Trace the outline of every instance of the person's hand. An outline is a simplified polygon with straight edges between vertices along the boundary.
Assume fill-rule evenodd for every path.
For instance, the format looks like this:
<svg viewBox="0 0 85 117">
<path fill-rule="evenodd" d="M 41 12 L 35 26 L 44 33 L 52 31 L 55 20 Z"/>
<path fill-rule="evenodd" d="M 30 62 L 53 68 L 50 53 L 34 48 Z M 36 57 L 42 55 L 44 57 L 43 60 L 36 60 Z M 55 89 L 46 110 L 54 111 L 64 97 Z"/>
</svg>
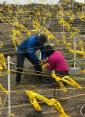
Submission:
<svg viewBox="0 0 85 117">
<path fill-rule="evenodd" d="M 46 63 L 46 60 L 41 60 L 40 63 L 42 65 Z"/>
<path fill-rule="evenodd" d="M 42 68 L 44 72 L 48 72 L 48 70 L 47 66 L 50 66 L 48 65 L 50 64 L 46 63 L 42 65 Z"/>
<path fill-rule="evenodd" d="M 44 65 L 43 63 L 43 68 L 47 68 L 49 65 L 49 63 L 45 63 Z"/>
<path fill-rule="evenodd" d="M 43 63 L 42 60 L 41 62 L 40 60 L 39 65 L 41 65 L 42 67 Z"/>
</svg>

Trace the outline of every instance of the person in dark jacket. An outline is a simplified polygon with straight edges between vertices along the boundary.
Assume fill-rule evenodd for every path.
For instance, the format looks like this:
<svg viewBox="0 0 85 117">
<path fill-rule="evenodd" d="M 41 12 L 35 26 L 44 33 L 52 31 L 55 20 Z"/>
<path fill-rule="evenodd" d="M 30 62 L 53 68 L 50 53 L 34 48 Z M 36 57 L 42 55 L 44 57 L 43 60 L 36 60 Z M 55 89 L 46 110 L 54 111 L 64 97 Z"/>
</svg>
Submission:
<svg viewBox="0 0 85 117">
<path fill-rule="evenodd" d="M 38 36 L 31 36 L 22 42 L 17 48 L 17 70 L 16 79 L 16 83 L 17 85 L 20 84 L 21 78 L 21 72 L 23 71 L 23 67 L 25 58 L 26 58 L 33 64 L 36 71 L 40 71 L 41 73 L 42 69 L 40 63 L 40 61 L 36 55 L 37 54 L 35 54 L 37 50 L 40 50 L 41 52 L 41 57 L 42 61 L 46 58 L 44 48 L 44 43 L 47 42 L 47 37 L 45 35 L 42 35 Z"/>
</svg>

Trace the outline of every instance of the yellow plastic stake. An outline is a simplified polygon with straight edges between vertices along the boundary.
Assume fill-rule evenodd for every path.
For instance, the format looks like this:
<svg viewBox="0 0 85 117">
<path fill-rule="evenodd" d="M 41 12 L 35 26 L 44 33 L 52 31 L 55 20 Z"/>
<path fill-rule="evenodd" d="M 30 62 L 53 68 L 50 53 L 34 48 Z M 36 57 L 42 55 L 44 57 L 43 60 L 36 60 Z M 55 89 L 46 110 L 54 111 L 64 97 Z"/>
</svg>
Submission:
<svg viewBox="0 0 85 117">
<path fill-rule="evenodd" d="M 9 93 L 8 90 L 3 87 L 1 83 L 0 85 L 0 89 L 6 93 L 7 95 Z"/>
<path fill-rule="evenodd" d="M 84 44 L 83 39 L 80 39 L 79 43 L 81 48 L 81 51 L 85 52 L 84 51 Z M 85 58 L 85 54 L 83 54 L 84 59 Z"/>
<path fill-rule="evenodd" d="M 21 24 L 18 22 L 16 18 L 14 19 L 17 21 L 15 21 L 13 25 L 14 25 L 14 28 L 12 30 L 13 35 L 12 33 L 12 40 L 16 51 L 16 46 L 19 45 L 21 44 L 19 43 L 21 43 L 23 39 L 23 35 L 22 31 L 27 33 L 27 36 L 30 36 L 31 34 L 31 32 Z M 16 38 L 19 37 L 18 39 Z M 16 29 L 17 28 L 19 29 Z"/>
<path fill-rule="evenodd" d="M 64 110 L 59 102 L 53 98 L 54 99 L 51 99 L 49 103 L 52 105 L 54 105 L 57 110 L 59 113 L 59 117 L 69 117 L 64 111 Z"/>
<path fill-rule="evenodd" d="M 82 55 L 85 55 L 85 51 L 76 50 L 69 48 L 68 47 L 69 51 L 70 52 L 74 54 L 74 53 Z"/>
<path fill-rule="evenodd" d="M 32 91 L 28 90 L 26 90 L 26 95 L 30 96 L 29 97 L 29 99 L 31 99 L 35 98 L 36 100 L 36 98 L 45 102 L 46 103 L 50 102 L 49 101 L 48 99 L 43 96 L 36 93 Z M 31 103 L 32 103 L 32 102 L 31 101 Z"/>
<path fill-rule="evenodd" d="M 3 53 L 0 53 L 0 70 L 7 69 L 6 64 L 5 58 Z"/>
<path fill-rule="evenodd" d="M 44 31 L 44 32 L 48 37 L 50 39 L 56 39 L 56 38 L 49 30 L 45 28 Z"/>
<path fill-rule="evenodd" d="M 56 41 L 56 37 L 47 29 L 45 28 L 47 27 L 43 27 L 39 22 L 37 19 L 33 20 L 33 26 L 37 32 L 38 31 L 41 29 L 43 30 L 43 33 L 47 35 L 49 39 L 55 39 Z"/>
<path fill-rule="evenodd" d="M 20 44 L 22 41 L 23 36 L 21 32 L 15 29 L 12 30 L 13 35 L 12 36 L 12 40 L 15 48 L 16 50 L 16 45 L 20 45 Z M 18 40 L 16 36 L 20 37 L 18 38 Z"/>
<path fill-rule="evenodd" d="M 78 15 L 80 20 L 85 22 L 85 12 L 79 12 Z"/>
<path fill-rule="evenodd" d="M 37 111 L 41 111 L 41 108 L 38 103 L 37 100 L 36 100 L 34 95 L 32 94 L 35 94 L 31 91 L 26 90 L 26 92 L 25 92 L 27 96 L 28 96 L 31 103 Z"/>
<path fill-rule="evenodd" d="M 59 116 L 60 117 L 70 117 L 68 115 L 64 113 L 60 113 Z"/>
<path fill-rule="evenodd" d="M 85 69 L 84 69 L 80 71 L 83 73 L 85 73 Z"/>
<path fill-rule="evenodd" d="M 52 78 L 54 78 L 56 80 L 60 87 L 63 92 L 67 92 L 67 90 L 63 83 L 61 82 L 62 80 L 63 79 L 57 76 L 56 75 L 53 71 L 51 74 Z"/>
<path fill-rule="evenodd" d="M 62 81 L 60 82 L 61 83 L 61 82 L 66 82 L 67 84 L 70 84 L 71 86 L 74 86 L 75 88 L 79 88 L 80 90 L 81 86 L 75 81 L 71 78 L 69 76 L 65 76 L 61 78 L 61 77 L 56 76 L 56 74 L 53 71 L 52 74 L 51 74 L 53 78 L 54 78 L 57 82 Z M 64 90 L 62 88 L 64 88 L 64 87 L 62 87 L 62 85 L 61 85 L 61 89 Z M 63 84 L 63 83 L 62 83 Z"/>
<path fill-rule="evenodd" d="M 38 103 L 36 99 L 35 98 L 31 98 L 30 101 L 31 103 L 37 111 L 41 111 L 41 108 Z"/>
<path fill-rule="evenodd" d="M 31 34 L 31 32 L 25 27 L 23 26 L 25 25 L 23 25 L 18 22 L 15 24 L 18 28 L 19 28 L 24 32 L 26 32 L 29 37 Z"/>
<path fill-rule="evenodd" d="M 0 48 L 2 48 L 4 44 L 3 45 L 2 41 L 0 41 Z"/>
<path fill-rule="evenodd" d="M 37 99 L 42 101 L 46 103 L 46 104 L 50 106 L 54 106 L 57 110 L 59 114 L 59 117 L 70 117 L 64 112 L 64 110 L 61 105 L 57 100 L 53 98 L 51 99 L 49 99 L 41 95 L 29 90 L 26 90 L 25 92 L 26 94 L 29 98 L 31 103 L 35 108 L 37 111 L 41 111 L 41 108 L 38 103 Z M 63 116 L 61 116 L 61 115 L 62 115 Z"/>
<path fill-rule="evenodd" d="M 63 89 L 64 87 L 62 86 L 63 83 L 62 82 L 66 82 L 67 84 L 70 84 L 71 86 L 74 86 L 75 88 L 79 88 L 80 90 L 81 86 L 75 81 L 71 78 L 69 76 L 65 76 L 61 78 L 61 77 L 56 76 L 56 74 L 53 71 L 51 75 L 52 75 L 52 76 L 57 82 L 60 83 L 60 86 L 63 92 L 65 89 Z M 61 81 L 61 82 L 60 82 Z"/>
<path fill-rule="evenodd" d="M 66 46 L 66 47 L 70 53 L 76 54 L 74 53 L 79 54 L 85 56 L 85 51 L 78 50 L 72 49 L 66 40 L 65 36 L 64 38 L 63 36 L 63 41 Z M 73 32 L 71 35 L 71 37 L 72 39 L 75 35 Z"/>
<path fill-rule="evenodd" d="M 36 19 L 34 20 L 33 21 L 33 27 L 37 30 L 35 31 L 39 31 L 39 30 L 41 26 L 38 20 Z"/>
<path fill-rule="evenodd" d="M 62 81 L 63 81 L 75 87 L 76 88 L 80 88 L 78 89 L 82 88 L 78 83 L 68 76 L 64 76 L 66 77 L 63 77 Z"/>
</svg>

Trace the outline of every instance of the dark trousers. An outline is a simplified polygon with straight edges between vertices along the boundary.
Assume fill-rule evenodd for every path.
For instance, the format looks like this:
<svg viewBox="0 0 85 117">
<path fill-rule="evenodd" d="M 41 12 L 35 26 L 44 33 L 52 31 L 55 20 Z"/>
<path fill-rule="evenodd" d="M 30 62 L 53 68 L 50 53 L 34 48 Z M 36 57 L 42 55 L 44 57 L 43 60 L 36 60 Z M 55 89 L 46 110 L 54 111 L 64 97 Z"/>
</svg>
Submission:
<svg viewBox="0 0 85 117">
<path fill-rule="evenodd" d="M 68 71 L 55 71 L 56 75 L 59 76 L 64 77 L 65 75 L 69 75 Z"/>
<path fill-rule="evenodd" d="M 18 53 L 17 56 L 17 69 L 16 78 L 16 82 L 19 82 L 20 84 L 21 79 L 21 75 L 23 71 L 24 61 L 26 57 L 34 66 L 34 68 L 36 71 L 37 73 L 38 71 L 42 72 L 42 69 L 40 65 L 39 64 L 35 64 L 32 58 L 31 59 L 28 53 Z"/>
</svg>

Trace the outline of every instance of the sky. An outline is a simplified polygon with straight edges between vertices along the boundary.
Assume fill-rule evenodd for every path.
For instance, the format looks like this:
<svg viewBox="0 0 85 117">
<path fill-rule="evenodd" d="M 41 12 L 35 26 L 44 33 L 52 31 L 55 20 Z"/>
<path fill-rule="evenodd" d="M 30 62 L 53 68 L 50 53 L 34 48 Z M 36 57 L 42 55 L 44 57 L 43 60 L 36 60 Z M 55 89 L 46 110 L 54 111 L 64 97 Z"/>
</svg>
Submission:
<svg viewBox="0 0 85 117">
<path fill-rule="evenodd" d="M 49 4 L 56 4 L 61 0 L 0 0 L 0 4 L 4 3 L 5 2 L 11 4 L 25 4 L 36 3 Z"/>
<path fill-rule="evenodd" d="M 83 3 L 85 4 L 85 0 L 75 0 L 76 2 Z"/>
<path fill-rule="evenodd" d="M 0 4 L 3 4 L 5 2 L 9 4 L 22 4 L 20 5 L 27 4 L 35 3 L 42 4 L 40 3 L 45 4 L 56 4 L 61 0 L 0 0 Z M 75 0 L 76 2 L 83 3 L 85 4 L 85 0 Z"/>
</svg>

